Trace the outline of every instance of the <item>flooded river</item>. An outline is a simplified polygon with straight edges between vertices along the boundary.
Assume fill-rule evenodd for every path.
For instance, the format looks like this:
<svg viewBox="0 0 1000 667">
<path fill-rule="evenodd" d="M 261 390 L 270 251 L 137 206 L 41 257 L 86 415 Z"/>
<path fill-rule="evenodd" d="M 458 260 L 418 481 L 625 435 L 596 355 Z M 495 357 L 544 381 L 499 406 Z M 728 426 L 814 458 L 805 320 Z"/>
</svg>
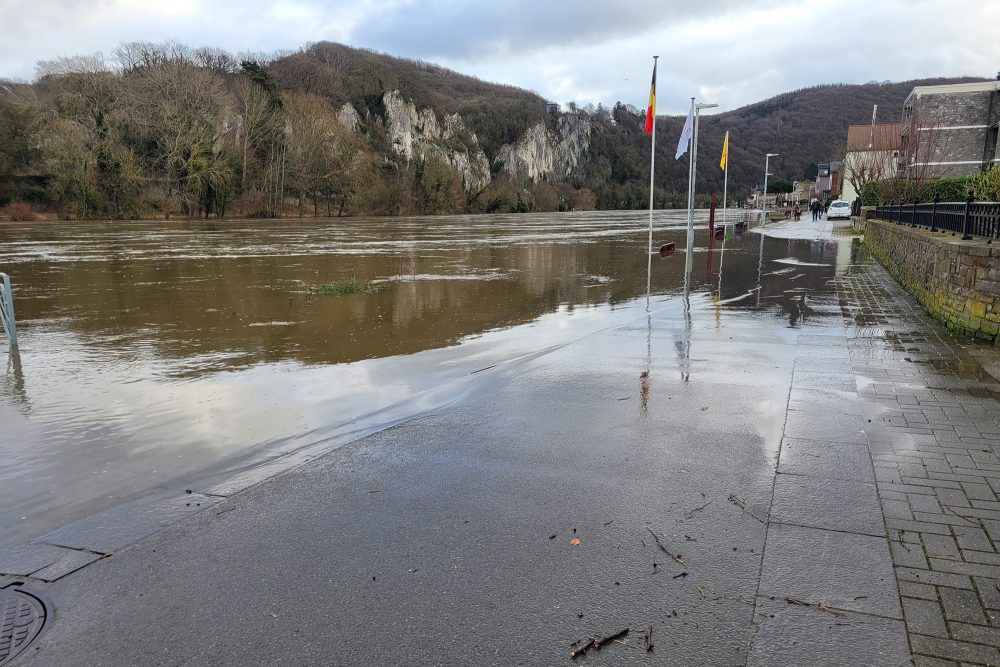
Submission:
<svg viewBox="0 0 1000 667">
<path fill-rule="evenodd" d="M 641 212 L 298 221 L 0 223 L 0 269 L 12 277 L 21 342 L 19 355 L 7 355 L 6 342 L 0 343 L 0 485 L 3 490 L 0 545 L 38 536 L 67 522 L 141 495 L 278 471 L 378 429 L 450 404 L 517 371 L 519 363 L 595 332 L 631 322 L 646 312 L 646 215 Z M 828 280 L 844 261 L 844 244 L 774 239 L 748 234 L 709 246 L 701 214 L 688 296 L 692 308 L 715 308 L 718 318 L 773 318 L 780 326 L 794 327 L 818 307 L 836 307 Z M 651 308 L 675 308 L 684 294 L 684 251 L 665 258 L 653 256 Z M 684 212 L 657 212 L 654 242 L 684 245 Z M 378 293 L 337 296 L 310 293 L 310 286 L 353 278 L 380 286 Z"/>
</svg>

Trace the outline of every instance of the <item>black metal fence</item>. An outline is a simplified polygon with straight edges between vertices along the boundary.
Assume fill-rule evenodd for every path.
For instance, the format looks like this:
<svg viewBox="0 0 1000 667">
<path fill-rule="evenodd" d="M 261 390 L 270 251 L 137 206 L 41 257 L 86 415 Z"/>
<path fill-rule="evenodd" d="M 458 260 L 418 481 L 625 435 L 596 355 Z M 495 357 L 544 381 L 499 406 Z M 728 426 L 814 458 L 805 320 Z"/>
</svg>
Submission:
<svg viewBox="0 0 1000 667">
<path fill-rule="evenodd" d="M 936 199 L 931 203 L 906 203 L 879 205 L 875 207 L 874 217 L 914 227 L 925 227 L 933 231 L 950 232 L 962 235 L 963 241 L 977 237 L 992 239 L 1000 238 L 1000 202 L 977 202 L 970 196 L 963 202 L 941 202 Z"/>
</svg>

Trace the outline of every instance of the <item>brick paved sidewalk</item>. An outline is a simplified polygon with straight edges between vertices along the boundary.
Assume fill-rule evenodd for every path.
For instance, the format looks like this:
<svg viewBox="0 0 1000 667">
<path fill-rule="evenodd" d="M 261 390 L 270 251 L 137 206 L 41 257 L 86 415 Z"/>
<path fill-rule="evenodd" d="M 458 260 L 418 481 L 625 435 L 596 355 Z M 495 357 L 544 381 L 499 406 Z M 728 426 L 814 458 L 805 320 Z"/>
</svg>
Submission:
<svg viewBox="0 0 1000 667">
<path fill-rule="evenodd" d="M 1000 383 L 982 368 L 997 368 L 998 351 L 955 338 L 930 318 L 881 266 L 865 259 L 836 281 L 847 328 L 848 350 L 866 420 L 865 426 L 911 649 L 916 666 L 1000 664 L 1000 499 Z"/>
</svg>

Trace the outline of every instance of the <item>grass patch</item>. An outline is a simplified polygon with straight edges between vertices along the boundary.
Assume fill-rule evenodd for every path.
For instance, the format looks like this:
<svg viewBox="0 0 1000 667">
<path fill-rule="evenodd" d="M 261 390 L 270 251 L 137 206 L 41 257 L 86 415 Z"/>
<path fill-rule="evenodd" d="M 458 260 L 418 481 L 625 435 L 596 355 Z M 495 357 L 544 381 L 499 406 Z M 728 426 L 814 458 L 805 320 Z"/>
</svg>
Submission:
<svg viewBox="0 0 1000 667">
<path fill-rule="evenodd" d="M 308 292 L 315 294 L 328 295 L 374 294 L 384 291 L 388 286 L 383 283 L 377 284 L 370 282 L 360 280 L 353 276 L 352 278 L 336 282 L 313 285 L 308 287 Z"/>
</svg>

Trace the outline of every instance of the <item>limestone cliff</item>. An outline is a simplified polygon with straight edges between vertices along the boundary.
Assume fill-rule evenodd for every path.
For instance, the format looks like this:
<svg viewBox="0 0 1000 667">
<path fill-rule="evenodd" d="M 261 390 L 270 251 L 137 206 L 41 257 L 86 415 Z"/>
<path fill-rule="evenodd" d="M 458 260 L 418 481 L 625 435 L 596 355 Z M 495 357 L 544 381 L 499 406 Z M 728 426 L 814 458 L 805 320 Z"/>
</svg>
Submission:
<svg viewBox="0 0 1000 667">
<path fill-rule="evenodd" d="M 474 134 L 468 131 L 459 114 L 445 115 L 441 123 L 433 110 L 428 108 L 418 110 L 412 101 L 405 101 L 398 91 L 389 91 L 383 94 L 386 128 L 393 151 L 408 161 L 416 157 L 423 159 L 435 154 L 448 162 L 459 175 L 467 191 L 478 190 L 489 184 L 491 179 L 489 163 Z"/>
<path fill-rule="evenodd" d="M 354 106 L 349 103 L 345 103 L 338 111 L 338 120 L 343 126 L 352 131 L 357 130 L 360 124 L 360 117 Z"/>
<path fill-rule="evenodd" d="M 502 146 L 495 160 L 495 164 L 502 164 L 503 170 L 512 175 L 527 176 L 536 182 L 544 176 L 552 176 L 557 179 L 562 179 L 571 175 L 589 149 L 591 126 L 590 120 L 584 116 L 571 113 L 559 116 L 556 131 L 549 130 L 543 123 L 531 127 L 515 144 Z"/>
</svg>

